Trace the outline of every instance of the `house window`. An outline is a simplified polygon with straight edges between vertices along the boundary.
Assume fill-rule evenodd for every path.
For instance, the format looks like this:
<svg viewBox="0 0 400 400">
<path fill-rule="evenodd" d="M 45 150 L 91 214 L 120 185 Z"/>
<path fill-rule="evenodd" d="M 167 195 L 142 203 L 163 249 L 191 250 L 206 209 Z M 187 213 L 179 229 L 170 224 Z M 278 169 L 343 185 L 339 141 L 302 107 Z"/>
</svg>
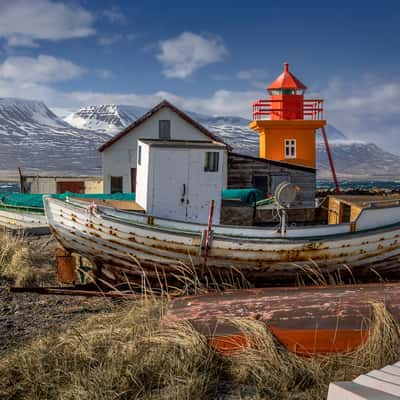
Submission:
<svg viewBox="0 0 400 400">
<path fill-rule="evenodd" d="M 139 145 L 138 148 L 138 162 L 137 160 L 138 165 L 141 165 L 142 151 L 142 146 Z"/>
<path fill-rule="evenodd" d="M 289 159 L 290 158 L 296 158 L 296 140 L 294 139 L 285 139 L 285 158 Z"/>
<path fill-rule="evenodd" d="M 219 161 L 219 153 L 217 152 L 206 152 L 205 155 L 205 162 L 204 171 L 207 172 L 216 172 L 218 171 Z"/>
<path fill-rule="evenodd" d="M 111 176 L 111 194 L 116 193 L 122 193 L 123 191 L 123 177 L 121 176 Z"/>
<path fill-rule="evenodd" d="M 159 139 L 164 139 L 168 140 L 171 139 L 171 125 L 170 120 L 159 120 Z"/>
</svg>

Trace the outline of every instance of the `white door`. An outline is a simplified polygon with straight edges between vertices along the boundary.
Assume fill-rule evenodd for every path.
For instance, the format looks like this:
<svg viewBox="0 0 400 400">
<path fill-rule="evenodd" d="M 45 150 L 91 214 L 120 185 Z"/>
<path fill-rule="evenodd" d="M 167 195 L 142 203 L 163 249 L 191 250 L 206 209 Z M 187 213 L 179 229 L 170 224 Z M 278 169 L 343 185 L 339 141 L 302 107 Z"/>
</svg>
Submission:
<svg viewBox="0 0 400 400">
<path fill-rule="evenodd" d="M 160 217 L 185 221 L 187 218 L 187 204 L 189 189 L 188 185 L 189 167 L 189 152 L 184 150 L 170 149 L 157 150 L 156 155 L 152 157 L 154 178 L 152 186 L 152 193 L 153 215 Z"/>
<path fill-rule="evenodd" d="M 215 212 L 213 220 L 214 222 L 219 222 L 219 218 L 217 218 L 219 211 L 220 195 L 221 189 L 219 181 L 220 171 L 206 173 L 204 170 L 204 162 L 205 152 L 193 151 L 190 158 L 191 162 L 190 168 L 189 179 L 191 183 L 190 188 L 188 202 L 187 221 L 201 223 L 207 223 L 208 219 L 209 211 L 211 200 L 215 200 Z"/>
</svg>

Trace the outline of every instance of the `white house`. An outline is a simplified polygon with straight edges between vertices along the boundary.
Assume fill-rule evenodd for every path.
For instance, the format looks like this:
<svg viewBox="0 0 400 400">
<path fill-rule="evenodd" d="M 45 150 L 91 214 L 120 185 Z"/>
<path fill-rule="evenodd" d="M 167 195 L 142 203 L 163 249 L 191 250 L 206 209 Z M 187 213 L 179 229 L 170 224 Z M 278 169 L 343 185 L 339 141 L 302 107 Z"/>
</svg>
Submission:
<svg viewBox="0 0 400 400">
<path fill-rule="evenodd" d="M 218 142 L 151 139 L 140 139 L 138 143 L 137 166 L 137 181 L 136 202 L 149 214 L 160 217 L 190 222 L 207 223 L 211 200 L 215 201 L 213 222 L 219 224 L 220 217 L 222 189 L 226 189 L 227 177 L 227 146 Z"/>
<path fill-rule="evenodd" d="M 102 154 L 103 180 L 103 187 L 104 193 L 127 192 L 137 192 L 136 171 L 138 144 L 138 139 L 159 139 L 172 140 L 222 142 L 204 127 L 195 121 L 190 117 L 167 101 L 163 101 L 130 125 L 125 129 L 101 146 L 99 150 Z"/>
</svg>

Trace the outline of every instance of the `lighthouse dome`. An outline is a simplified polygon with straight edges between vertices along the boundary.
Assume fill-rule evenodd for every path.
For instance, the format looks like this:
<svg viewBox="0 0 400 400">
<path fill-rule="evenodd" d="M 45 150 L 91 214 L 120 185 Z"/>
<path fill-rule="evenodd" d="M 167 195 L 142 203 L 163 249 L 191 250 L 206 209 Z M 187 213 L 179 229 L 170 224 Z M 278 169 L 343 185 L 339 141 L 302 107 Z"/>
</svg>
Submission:
<svg viewBox="0 0 400 400">
<path fill-rule="evenodd" d="M 272 94 L 276 94 L 280 93 L 285 94 L 302 94 L 307 88 L 303 83 L 292 74 L 289 70 L 289 65 L 286 61 L 283 66 L 284 67 L 283 71 L 278 78 L 273 81 L 268 87 L 267 90 Z"/>
</svg>

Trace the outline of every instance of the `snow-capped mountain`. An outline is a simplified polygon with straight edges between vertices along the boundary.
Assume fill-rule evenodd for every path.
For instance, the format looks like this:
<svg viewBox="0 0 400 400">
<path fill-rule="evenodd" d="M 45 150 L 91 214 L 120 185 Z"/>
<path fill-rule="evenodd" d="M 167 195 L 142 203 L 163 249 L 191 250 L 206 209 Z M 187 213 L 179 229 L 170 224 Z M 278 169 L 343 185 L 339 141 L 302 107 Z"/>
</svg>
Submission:
<svg viewBox="0 0 400 400">
<path fill-rule="evenodd" d="M 69 124 L 79 129 L 87 129 L 110 134 L 113 135 L 135 120 L 147 111 L 148 109 L 141 107 L 132 106 L 112 105 L 102 105 L 90 106 L 82 108 L 76 112 L 69 114 L 64 120 Z"/>
<path fill-rule="evenodd" d="M 10 98 L 0 98 L 0 170 L 14 171 L 19 167 L 32 170 L 69 172 L 85 174 L 99 174 L 101 170 L 101 157 L 97 150 L 99 146 L 128 124 L 148 110 L 141 107 L 110 105 L 87 107 L 62 119 L 55 115 L 43 102 Z M 365 179 L 369 178 L 384 179 L 397 179 L 400 175 L 400 157 L 383 150 L 374 144 L 348 140 L 344 134 L 329 124 L 327 130 L 338 175 L 344 178 Z M 192 117 L 233 147 L 235 151 L 245 154 L 258 155 L 258 134 L 248 128 L 249 120 L 240 117 L 210 116 L 188 112 Z M 319 140 L 317 149 L 318 156 L 319 178 L 331 177 L 324 144 Z"/>
<path fill-rule="evenodd" d="M 101 158 L 96 149 L 110 136 L 90 130 L 81 130 L 73 127 L 57 116 L 43 103 L 38 101 L 9 98 L 0 98 L 0 170 L 14 170 L 21 166 L 23 169 L 38 170 L 90 173 L 99 173 L 101 169 Z"/>
<path fill-rule="evenodd" d="M 341 177 L 366 179 L 370 177 L 385 179 L 396 178 L 400 175 L 400 157 L 383 150 L 374 144 L 349 140 L 342 132 L 332 125 L 328 124 L 326 129 L 337 173 Z M 77 128 L 95 129 L 99 125 L 99 131 L 113 134 L 135 120 L 138 117 L 148 110 L 144 108 L 132 106 L 108 105 L 99 105 L 101 106 L 86 107 L 69 116 L 65 120 Z M 258 156 L 258 134 L 248 127 L 250 120 L 241 117 L 225 116 L 210 116 L 188 111 L 189 115 L 233 147 L 234 151 L 244 154 Z M 317 149 L 318 173 L 319 178 L 330 178 L 329 164 L 327 159 L 325 146 L 322 140 L 322 136 L 319 132 Z"/>
<path fill-rule="evenodd" d="M 340 178 L 348 179 L 367 180 L 371 178 L 379 180 L 389 180 L 393 179 L 398 180 L 400 176 L 400 157 L 396 155 L 379 148 L 376 144 L 357 141 L 340 140 L 330 142 L 330 147 L 336 170 Z M 322 144 L 318 144 L 317 155 L 319 172 L 318 175 L 321 179 L 331 177 L 328 161 L 325 148 Z"/>
</svg>

